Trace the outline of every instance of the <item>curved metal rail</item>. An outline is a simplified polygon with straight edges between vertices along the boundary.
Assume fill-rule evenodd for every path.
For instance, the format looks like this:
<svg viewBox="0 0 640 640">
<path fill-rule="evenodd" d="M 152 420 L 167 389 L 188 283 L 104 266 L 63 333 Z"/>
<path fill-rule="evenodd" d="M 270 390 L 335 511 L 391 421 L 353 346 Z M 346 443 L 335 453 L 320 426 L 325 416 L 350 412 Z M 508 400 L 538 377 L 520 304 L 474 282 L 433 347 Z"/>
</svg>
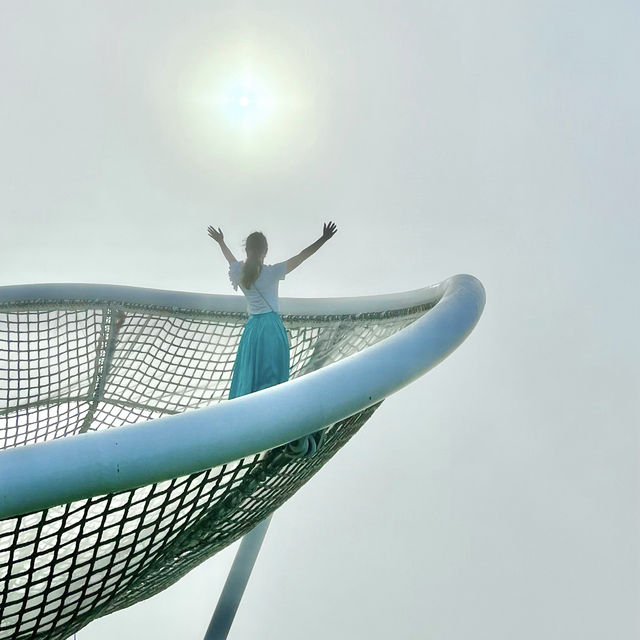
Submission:
<svg viewBox="0 0 640 640">
<path fill-rule="evenodd" d="M 363 351 L 293 380 L 262 391 L 204 408 L 99 432 L 83 433 L 55 440 L 0 451 L 0 520 L 77 500 L 127 490 L 204 470 L 291 442 L 374 405 L 434 367 L 462 343 L 478 321 L 484 307 L 485 293 L 481 283 L 471 275 L 456 275 L 434 286 L 400 294 L 344 299 L 281 299 L 281 313 L 298 315 L 384 312 L 428 302 L 436 305 L 408 327 Z M 216 296 L 103 285 L 29 285 L 0 288 L 0 303 L 40 300 L 44 303 L 96 300 L 162 305 L 170 308 L 243 311 L 244 301 L 240 296 Z"/>
</svg>

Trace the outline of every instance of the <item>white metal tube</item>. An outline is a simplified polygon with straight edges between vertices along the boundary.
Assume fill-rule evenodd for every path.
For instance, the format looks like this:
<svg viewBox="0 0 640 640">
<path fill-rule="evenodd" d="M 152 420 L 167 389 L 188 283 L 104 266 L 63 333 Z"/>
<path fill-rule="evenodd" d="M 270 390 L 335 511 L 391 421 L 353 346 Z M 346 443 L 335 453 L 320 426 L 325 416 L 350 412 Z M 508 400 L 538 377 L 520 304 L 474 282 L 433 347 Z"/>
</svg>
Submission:
<svg viewBox="0 0 640 640">
<path fill-rule="evenodd" d="M 409 383 L 436 365 L 464 341 L 480 317 L 485 301 L 484 289 L 478 279 L 460 274 L 426 290 L 440 301 L 429 312 L 398 333 L 361 352 L 289 382 L 212 406 L 150 421 L 0 451 L 0 519 L 94 496 L 135 488 L 210 468 L 278 446 L 323 428 L 378 402 Z"/>
<path fill-rule="evenodd" d="M 208 628 L 203 640 L 225 640 L 228 634 L 244 592 L 273 514 L 271 514 L 244 536 L 237 552 Z"/>
<path fill-rule="evenodd" d="M 44 284 L 10 285 L 0 287 L 0 304 L 22 303 L 26 300 L 48 302 L 81 302 L 94 301 L 99 304 L 125 304 L 161 306 L 169 308 L 225 312 L 246 312 L 246 299 L 241 295 L 225 295 L 175 291 L 107 284 L 52 283 Z M 368 296 L 337 298 L 279 298 L 280 314 L 305 315 L 338 315 L 368 312 L 372 313 L 410 307 L 437 299 L 440 285 L 400 293 Z"/>
</svg>

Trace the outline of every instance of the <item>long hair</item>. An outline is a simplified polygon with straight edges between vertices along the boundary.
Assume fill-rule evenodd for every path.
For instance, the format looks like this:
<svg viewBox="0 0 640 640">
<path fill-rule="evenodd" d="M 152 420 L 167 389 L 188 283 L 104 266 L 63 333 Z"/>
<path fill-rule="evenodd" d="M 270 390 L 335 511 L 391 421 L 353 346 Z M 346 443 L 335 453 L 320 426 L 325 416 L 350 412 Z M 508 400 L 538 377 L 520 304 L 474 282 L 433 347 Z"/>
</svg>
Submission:
<svg viewBox="0 0 640 640">
<path fill-rule="evenodd" d="M 245 246 L 247 257 L 242 269 L 241 282 L 245 289 L 250 289 L 252 285 L 257 279 L 260 273 L 261 267 L 261 263 L 260 258 L 267 249 L 267 240 L 263 233 L 257 231 L 250 234 L 246 239 Z"/>
</svg>

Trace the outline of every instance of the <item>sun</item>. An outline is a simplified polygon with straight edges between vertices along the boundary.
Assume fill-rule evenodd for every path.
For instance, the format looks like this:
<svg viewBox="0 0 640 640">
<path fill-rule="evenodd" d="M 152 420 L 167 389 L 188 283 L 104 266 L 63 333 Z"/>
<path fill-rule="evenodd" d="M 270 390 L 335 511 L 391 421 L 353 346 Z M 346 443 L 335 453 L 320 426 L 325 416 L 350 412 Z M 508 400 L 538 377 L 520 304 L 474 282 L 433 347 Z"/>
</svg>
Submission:
<svg viewBox="0 0 640 640">
<path fill-rule="evenodd" d="M 170 74 L 166 74 L 166 95 L 160 96 L 157 102 L 168 105 L 163 118 L 165 135 L 170 133 L 177 147 L 193 164 L 206 170 L 220 162 L 227 176 L 238 169 L 238 175 L 248 175 L 248 169 L 259 171 L 261 175 L 299 170 L 304 160 L 316 152 L 320 141 L 319 128 L 325 125 L 323 93 L 313 66 L 307 58 L 299 60 L 291 50 L 283 49 L 280 42 L 244 42 L 232 37 L 227 41 L 217 42 L 214 46 L 208 41 L 196 50 Z"/>
<path fill-rule="evenodd" d="M 266 124 L 274 113 L 276 102 L 271 92 L 266 84 L 253 76 L 245 76 L 234 80 L 229 81 L 227 85 L 223 87 L 219 102 L 223 116 L 233 125 L 246 129 L 253 129 Z"/>
</svg>

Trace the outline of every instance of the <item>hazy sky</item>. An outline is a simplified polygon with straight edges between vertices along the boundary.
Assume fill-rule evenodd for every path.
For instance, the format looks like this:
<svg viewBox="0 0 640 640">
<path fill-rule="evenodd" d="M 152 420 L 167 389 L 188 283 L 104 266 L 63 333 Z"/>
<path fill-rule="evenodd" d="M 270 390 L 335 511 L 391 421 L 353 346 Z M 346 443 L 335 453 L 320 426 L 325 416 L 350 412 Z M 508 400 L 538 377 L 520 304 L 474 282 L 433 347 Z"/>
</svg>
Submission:
<svg viewBox="0 0 640 640">
<path fill-rule="evenodd" d="M 230 247 L 240 255 L 242 238 L 257 228 L 269 237 L 271 263 L 286 259 L 317 238 L 329 218 L 339 225 L 336 237 L 281 285 L 282 296 L 352 296 L 414 289 L 462 272 L 478 276 L 487 290 L 486 312 L 468 341 L 438 368 L 388 400 L 347 447 L 275 514 L 229 638 L 299 639 L 568 640 L 632 639 L 640 635 L 638 332 L 640 149 L 640 6 L 636 1 L 388 2 L 373 0 L 240 2 L 2 1 L 0 5 L 0 198 L 3 226 L 1 283 L 92 282 L 232 294 L 223 257 L 205 233 L 208 224 L 222 227 Z M 81 640 L 202 638 L 237 545 L 215 556 L 164 593 L 93 623 L 77 634 Z M 243 130 L 216 101 L 245 73 L 251 73 L 275 101 L 271 111 L 252 131 Z"/>
</svg>

